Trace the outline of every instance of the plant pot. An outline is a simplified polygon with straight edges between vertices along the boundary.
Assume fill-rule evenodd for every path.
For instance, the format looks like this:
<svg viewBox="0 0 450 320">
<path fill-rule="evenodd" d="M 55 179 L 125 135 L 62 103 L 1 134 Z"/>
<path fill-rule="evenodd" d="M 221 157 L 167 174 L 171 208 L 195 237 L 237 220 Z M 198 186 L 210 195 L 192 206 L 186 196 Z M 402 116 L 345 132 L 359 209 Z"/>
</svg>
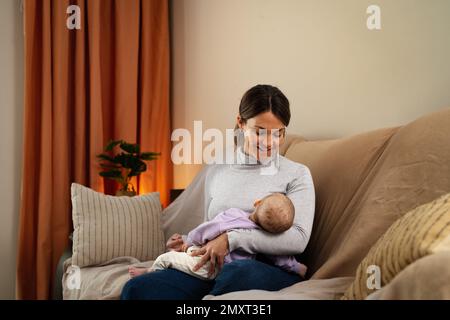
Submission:
<svg viewBox="0 0 450 320">
<path fill-rule="evenodd" d="M 117 191 L 116 192 L 116 196 L 126 196 L 131 197 L 136 196 L 136 192 L 134 191 L 129 191 L 119 190 Z"/>
</svg>

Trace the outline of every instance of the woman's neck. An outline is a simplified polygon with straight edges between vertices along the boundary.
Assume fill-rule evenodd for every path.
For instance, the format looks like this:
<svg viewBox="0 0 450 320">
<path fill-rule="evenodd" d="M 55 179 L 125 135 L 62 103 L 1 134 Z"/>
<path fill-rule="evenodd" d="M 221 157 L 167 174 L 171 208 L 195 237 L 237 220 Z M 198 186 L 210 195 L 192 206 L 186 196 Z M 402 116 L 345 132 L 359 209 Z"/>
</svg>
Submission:
<svg viewBox="0 0 450 320">
<path fill-rule="evenodd" d="M 237 149 L 238 154 L 237 156 L 238 164 L 253 165 L 265 165 L 263 166 L 269 165 L 274 159 L 273 157 L 261 158 L 256 157 L 256 156 L 249 152 L 247 148 L 240 146 Z"/>
</svg>

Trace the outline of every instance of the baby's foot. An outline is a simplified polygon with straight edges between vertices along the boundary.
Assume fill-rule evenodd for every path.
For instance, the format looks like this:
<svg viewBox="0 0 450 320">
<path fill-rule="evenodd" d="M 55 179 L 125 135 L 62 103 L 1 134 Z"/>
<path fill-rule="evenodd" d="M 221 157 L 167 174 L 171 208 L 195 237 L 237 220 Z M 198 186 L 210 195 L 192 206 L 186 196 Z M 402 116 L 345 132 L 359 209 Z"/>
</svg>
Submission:
<svg viewBox="0 0 450 320">
<path fill-rule="evenodd" d="M 299 269 L 299 274 L 303 279 L 305 276 L 307 271 L 307 267 L 303 264 L 300 264 Z"/>
<path fill-rule="evenodd" d="M 141 275 L 148 272 L 146 268 L 142 268 L 131 266 L 128 269 L 129 275 L 130 273 L 131 278 Z"/>
</svg>

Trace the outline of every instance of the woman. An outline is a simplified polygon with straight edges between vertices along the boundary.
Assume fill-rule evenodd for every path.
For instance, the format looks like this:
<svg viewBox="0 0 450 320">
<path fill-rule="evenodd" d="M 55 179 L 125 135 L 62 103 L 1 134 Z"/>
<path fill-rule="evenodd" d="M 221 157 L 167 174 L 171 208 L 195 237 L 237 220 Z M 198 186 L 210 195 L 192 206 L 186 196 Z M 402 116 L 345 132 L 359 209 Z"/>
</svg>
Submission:
<svg viewBox="0 0 450 320">
<path fill-rule="evenodd" d="M 216 266 L 222 270 L 214 281 L 207 281 L 199 279 L 174 269 L 170 269 L 148 273 L 128 281 L 122 291 L 121 299 L 201 299 L 208 294 L 217 295 L 235 291 L 258 289 L 276 291 L 299 282 L 302 278 L 259 260 L 239 260 L 223 265 L 224 258 L 230 251 L 241 250 L 251 253 L 278 255 L 297 255 L 304 251 L 309 239 L 313 223 L 315 203 L 314 187 L 310 171 L 306 166 L 289 160 L 278 155 L 278 147 L 284 143 L 286 132 L 290 119 L 289 101 L 278 88 L 268 85 L 257 85 L 246 92 L 241 100 L 236 128 L 239 132 L 236 154 L 238 163 L 207 166 L 175 202 L 180 203 L 180 215 L 182 223 L 189 224 L 192 216 L 200 217 L 204 220 L 210 220 L 218 213 L 228 208 L 237 207 L 247 211 L 252 211 L 254 201 L 274 192 L 285 193 L 295 206 L 295 216 L 292 228 L 280 234 L 271 234 L 259 229 L 245 230 L 231 230 L 206 243 L 195 255 L 200 255 L 201 259 L 196 269 L 211 261 L 211 272 Z M 167 249 L 179 251 L 184 243 L 182 235 L 175 234 L 167 241 Z M 188 198 L 198 207 L 196 214 L 189 207 Z M 168 218 L 165 223 L 175 225 L 176 215 Z M 202 197 L 200 201 L 192 195 L 199 191 Z"/>
</svg>

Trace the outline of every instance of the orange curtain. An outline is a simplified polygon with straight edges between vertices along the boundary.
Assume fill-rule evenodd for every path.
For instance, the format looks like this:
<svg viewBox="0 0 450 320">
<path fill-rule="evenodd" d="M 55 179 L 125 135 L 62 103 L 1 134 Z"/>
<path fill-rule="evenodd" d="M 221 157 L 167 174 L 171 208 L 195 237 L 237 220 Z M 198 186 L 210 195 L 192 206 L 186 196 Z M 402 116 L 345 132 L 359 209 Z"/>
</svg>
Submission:
<svg viewBox="0 0 450 320">
<path fill-rule="evenodd" d="M 68 237 L 71 227 L 70 182 L 77 182 L 100 191 L 113 192 L 115 187 L 98 176 L 99 168 L 96 157 L 110 139 L 120 139 L 140 143 L 143 151 L 162 152 L 160 159 L 148 163 L 148 171 L 139 178 L 138 189 L 140 193 L 160 191 L 162 204 L 167 206 L 172 180 L 172 166 L 170 158 L 169 69 L 169 43 L 168 2 L 159 0 L 24 0 L 25 62 L 24 161 L 21 201 L 17 276 L 17 298 L 22 299 L 46 299 L 50 297 L 56 265 L 61 254 L 69 243 Z M 78 5 L 81 10 L 81 29 L 69 30 L 66 25 L 68 5 Z"/>
</svg>

